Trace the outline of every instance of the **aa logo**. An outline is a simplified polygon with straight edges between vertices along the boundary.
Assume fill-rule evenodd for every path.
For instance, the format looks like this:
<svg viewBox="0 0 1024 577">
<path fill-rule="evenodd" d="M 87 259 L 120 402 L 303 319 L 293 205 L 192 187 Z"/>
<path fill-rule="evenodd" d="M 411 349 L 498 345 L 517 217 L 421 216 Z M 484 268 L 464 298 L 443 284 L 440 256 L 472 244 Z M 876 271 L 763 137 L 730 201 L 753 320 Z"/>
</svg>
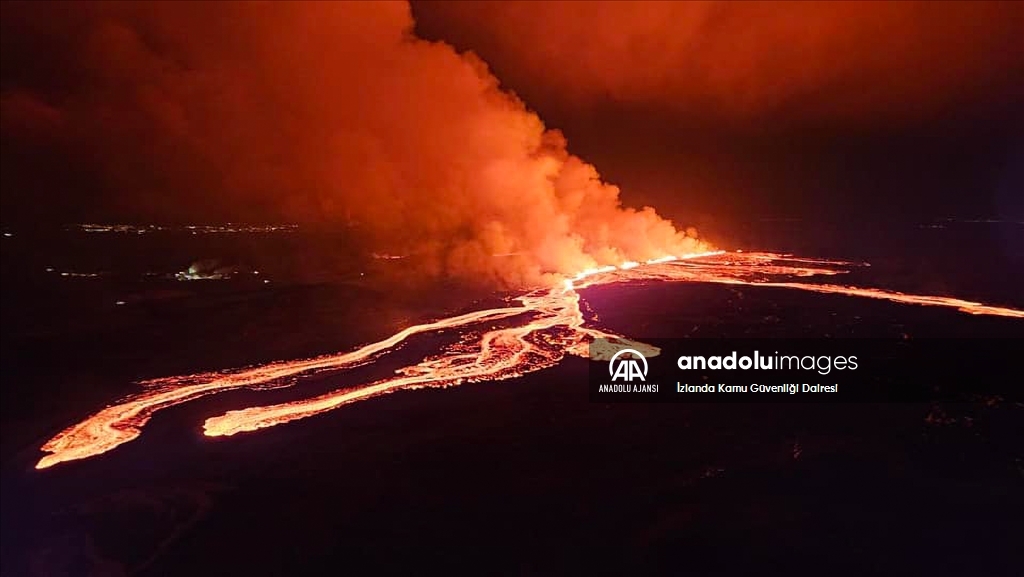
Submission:
<svg viewBox="0 0 1024 577">
<path fill-rule="evenodd" d="M 616 381 L 620 379 L 627 381 L 633 381 L 634 379 L 645 380 L 648 370 L 648 364 L 644 356 L 636 350 L 627 348 L 619 351 L 609 360 L 609 371 L 612 381 Z"/>
</svg>

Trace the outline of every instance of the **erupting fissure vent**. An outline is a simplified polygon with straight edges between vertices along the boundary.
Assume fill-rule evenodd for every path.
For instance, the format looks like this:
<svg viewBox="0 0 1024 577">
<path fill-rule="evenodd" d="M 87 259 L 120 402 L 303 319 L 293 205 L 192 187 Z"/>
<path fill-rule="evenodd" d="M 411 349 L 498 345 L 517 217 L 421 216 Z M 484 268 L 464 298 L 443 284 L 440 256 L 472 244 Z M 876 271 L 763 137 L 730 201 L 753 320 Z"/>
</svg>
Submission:
<svg viewBox="0 0 1024 577">
<path fill-rule="evenodd" d="M 950 307 L 972 314 L 1024 318 L 1024 311 L 948 297 L 913 295 L 879 289 L 805 282 L 766 280 L 770 278 L 792 278 L 839 275 L 849 263 L 828 260 L 802 259 L 771 253 L 749 253 L 717 251 L 652 259 L 643 264 L 631 262 L 584 271 L 549 288 L 529 292 L 518 298 L 520 305 L 476 311 L 407 328 L 386 339 L 351 352 L 308 359 L 278 362 L 239 371 L 195 374 L 148 381 L 139 393 L 104 409 L 60 433 L 41 448 L 46 454 L 35 467 L 41 469 L 63 462 L 99 455 L 137 438 L 154 412 L 201 397 L 238 388 L 253 389 L 287 377 L 298 377 L 325 370 L 344 370 L 387 353 L 412 335 L 454 329 L 470 334 L 482 325 L 521 316 L 525 321 L 483 332 L 475 346 L 462 346 L 445 349 L 417 364 L 398 370 L 396 376 L 291 402 L 238 409 L 205 420 L 204 431 L 207 436 L 225 436 L 266 428 L 320 414 L 344 405 L 404 389 L 424 387 L 446 387 L 471 382 L 508 379 L 554 366 L 568 354 L 587 356 L 589 342 L 603 337 L 653 356 L 658 350 L 585 324 L 578 289 L 594 285 L 628 281 L 686 281 L 778 287 L 880 299 L 909 304 Z"/>
</svg>

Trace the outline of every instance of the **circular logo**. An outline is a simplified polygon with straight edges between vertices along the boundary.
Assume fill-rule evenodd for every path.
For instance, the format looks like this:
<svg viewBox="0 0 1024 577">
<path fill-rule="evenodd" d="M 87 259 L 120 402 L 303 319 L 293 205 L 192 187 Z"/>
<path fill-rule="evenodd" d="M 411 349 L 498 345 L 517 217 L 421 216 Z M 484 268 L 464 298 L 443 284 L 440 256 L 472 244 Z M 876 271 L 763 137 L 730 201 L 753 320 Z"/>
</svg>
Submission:
<svg viewBox="0 0 1024 577">
<path fill-rule="evenodd" d="M 648 372 L 648 364 L 644 355 L 634 349 L 626 348 L 620 350 L 613 355 L 609 361 L 609 373 L 613 380 L 618 376 L 627 376 L 630 380 L 635 376 L 644 379 Z M 619 362 L 620 367 L 628 363 L 629 369 L 634 367 L 638 370 L 628 370 L 624 371 L 616 366 L 616 361 L 620 356 L 626 354 L 630 354 L 642 361 L 643 367 L 642 371 L 638 375 L 639 367 L 636 360 L 630 359 L 623 359 Z"/>
</svg>

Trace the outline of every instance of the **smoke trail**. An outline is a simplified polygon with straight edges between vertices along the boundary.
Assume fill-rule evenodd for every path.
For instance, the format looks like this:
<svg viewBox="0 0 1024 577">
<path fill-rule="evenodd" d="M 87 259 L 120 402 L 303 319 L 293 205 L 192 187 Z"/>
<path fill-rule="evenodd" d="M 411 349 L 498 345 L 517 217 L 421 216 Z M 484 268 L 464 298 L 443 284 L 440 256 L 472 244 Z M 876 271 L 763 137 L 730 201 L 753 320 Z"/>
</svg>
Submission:
<svg viewBox="0 0 1024 577">
<path fill-rule="evenodd" d="M 42 46 L 37 72 L 18 77 L 2 98 L 5 139 L 27 134 L 88 160 L 115 207 L 138 214 L 175 215 L 203 214 L 264 215 L 353 226 L 365 243 L 385 252 L 417 255 L 423 271 L 515 286 L 538 284 L 550 273 L 574 273 L 585 268 L 690 252 L 701 247 L 693 230 L 681 232 L 651 209 L 622 208 L 617 187 L 602 182 L 594 167 L 568 153 L 563 135 L 550 129 L 513 94 L 504 92 L 485 64 L 471 53 L 459 54 L 450 45 L 415 38 L 410 8 L 406 2 L 264 3 L 168 3 L 22 4 L 4 8 L 5 28 L 18 26 L 25 58 Z M 69 78 L 70 86 L 48 86 L 51 77 Z"/>
</svg>

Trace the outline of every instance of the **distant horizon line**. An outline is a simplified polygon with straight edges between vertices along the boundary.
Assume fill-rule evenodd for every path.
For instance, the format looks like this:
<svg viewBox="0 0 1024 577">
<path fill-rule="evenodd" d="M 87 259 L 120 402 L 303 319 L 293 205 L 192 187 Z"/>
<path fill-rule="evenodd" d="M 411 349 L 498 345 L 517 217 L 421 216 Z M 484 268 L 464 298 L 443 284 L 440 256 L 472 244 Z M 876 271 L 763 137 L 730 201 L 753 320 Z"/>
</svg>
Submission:
<svg viewBox="0 0 1024 577">
<path fill-rule="evenodd" d="M 0 228 L 6 233 L 29 226 L 35 227 L 58 228 L 68 231 L 78 231 L 90 233 L 125 233 L 168 232 L 222 233 L 241 232 L 293 232 L 300 229 L 313 230 L 328 228 L 356 229 L 362 227 L 363 223 L 322 221 L 314 222 L 287 222 L 230 220 L 200 223 L 194 222 L 146 222 L 125 220 L 121 221 L 93 222 L 21 221 L 0 222 Z M 891 222 L 910 225 L 939 227 L 943 224 L 1003 224 L 1024 226 L 1024 219 L 977 215 L 965 216 L 940 216 L 921 218 L 895 218 L 890 215 L 881 215 L 877 218 L 861 220 L 861 224 Z M 796 223 L 801 222 L 830 223 L 849 222 L 848 218 L 825 218 L 810 216 L 765 215 L 761 216 L 751 215 L 746 218 L 736 219 L 725 219 L 737 225 L 750 222 L 771 223 Z"/>
</svg>

